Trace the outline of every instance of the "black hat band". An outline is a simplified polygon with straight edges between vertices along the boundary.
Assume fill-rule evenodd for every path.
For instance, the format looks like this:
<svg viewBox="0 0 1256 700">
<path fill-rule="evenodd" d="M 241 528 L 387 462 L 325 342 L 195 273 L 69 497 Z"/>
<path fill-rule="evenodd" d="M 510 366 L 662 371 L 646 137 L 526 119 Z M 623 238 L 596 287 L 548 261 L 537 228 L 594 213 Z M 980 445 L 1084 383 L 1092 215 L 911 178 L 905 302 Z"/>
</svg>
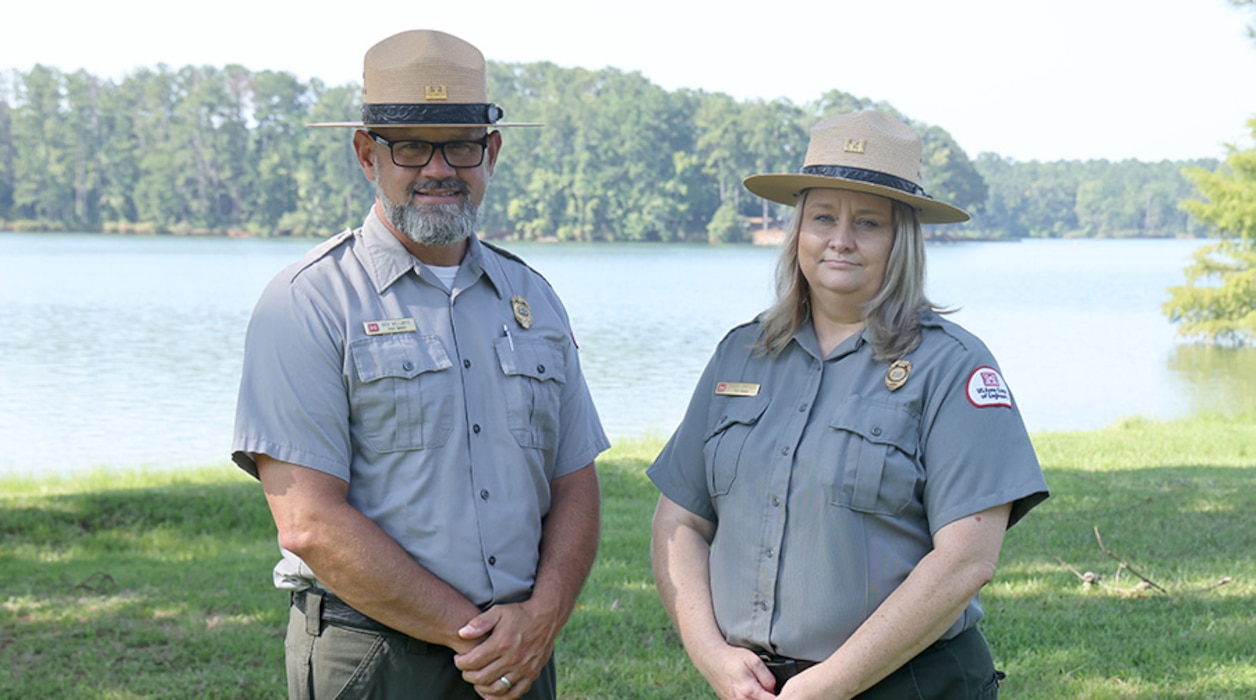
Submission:
<svg viewBox="0 0 1256 700">
<path fill-rule="evenodd" d="M 381 126 L 388 125 L 404 126 L 430 124 L 460 124 L 477 125 L 494 124 L 505 116 L 503 110 L 495 104 L 364 104 L 361 108 L 362 124 Z"/>
<path fill-rule="evenodd" d="M 931 199 L 919 185 L 908 180 L 877 171 L 840 166 L 822 165 L 812 165 L 803 167 L 801 173 L 805 175 L 814 175 L 852 180 L 894 189 L 912 195 Z"/>
</svg>

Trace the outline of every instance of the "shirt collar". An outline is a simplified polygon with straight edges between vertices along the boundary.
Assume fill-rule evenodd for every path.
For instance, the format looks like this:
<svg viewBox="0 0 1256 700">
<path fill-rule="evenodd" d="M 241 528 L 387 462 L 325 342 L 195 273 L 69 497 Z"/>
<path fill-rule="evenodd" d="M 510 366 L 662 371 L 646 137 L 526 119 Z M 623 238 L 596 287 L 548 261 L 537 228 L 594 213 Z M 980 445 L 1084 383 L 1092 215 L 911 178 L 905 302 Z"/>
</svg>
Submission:
<svg viewBox="0 0 1256 700">
<path fill-rule="evenodd" d="M 485 277 L 493 288 L 499 298 L 506 298 L 509 287 L 506 280 L 506 274 L 502 267 L 500 255 L 487 255 L 487 247 L 475 236 L 471 236 L 468 240 L 468 247 L 462 263 L 463 267 L 469 269 L 473 275 Z"/>
<path fill-rule="evenodd" d="M 867 332 L 866 327 L 839 345 L 830 358 L 820 358 L 818 342 L 811 319 L 808 317 L 793 338 L 793 341 L 809 354 L 822 360 L 837 359 L 858 351 L 871 342 L 866 336 Z M 941 328 L 945 322 L 935 311 L 926 311 L 919 314 L 919 320 L 922 327 Z"/>
<path fill-rule="evenodd" d="M 822 361 L 837 359 L 858 351 L 868 342 L 865 336 L 867 331 L 866 327 L 845 340 L 827 357 L 821 357 L 818 341 L 811 318 L 808 316 L 793 337 L 793 342 L 810 355 Z"/>
<path fill-rule="evenodd" d="M 401 244 L 377 215 L 376 207 L 372 206 L 370 212 L 364 222 L 359 235 L 364 245 L 355 251 L 375 287 L 377 293 L 382 293 L 396 281 L 413 269 L 418 261 Z"/>
</svg>

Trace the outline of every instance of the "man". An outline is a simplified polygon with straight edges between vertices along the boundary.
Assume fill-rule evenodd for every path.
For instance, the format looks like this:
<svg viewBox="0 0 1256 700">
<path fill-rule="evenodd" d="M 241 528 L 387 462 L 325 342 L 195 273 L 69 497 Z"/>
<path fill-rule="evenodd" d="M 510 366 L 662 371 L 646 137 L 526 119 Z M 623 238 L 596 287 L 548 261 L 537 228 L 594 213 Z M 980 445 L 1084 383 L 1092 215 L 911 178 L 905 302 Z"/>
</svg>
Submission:
<svg viewBox="0 0 1256 700">
<path fill-rule="evenodd" d="M 364 175 L 375 184 L 377 200 L 360 229 L 342 232 L 278 275 L 266 288 L 249 324 L 232 459 L 261 481 L 277 527 L 283 557 L 274 570 L 275 586 L 293 592 L 286 646 L 289 693 L 292 698 L 555 698 L 553 647 L 596 556 L 600 491 L 593 461 L 608 445 L 582 375 L 565 309 L 546 281 L 519 260 L 476 239 L 476 217 L 503 143 L 497 127 L 530 125 L 502 123 L 502 110 L 487 101 L 484 59 L 476 47 L 436 31 L 408 31 L 385 39 L 365 54 L 363 121 L 311 125 L 355 127 L 353 146 Z"/>
</svg>

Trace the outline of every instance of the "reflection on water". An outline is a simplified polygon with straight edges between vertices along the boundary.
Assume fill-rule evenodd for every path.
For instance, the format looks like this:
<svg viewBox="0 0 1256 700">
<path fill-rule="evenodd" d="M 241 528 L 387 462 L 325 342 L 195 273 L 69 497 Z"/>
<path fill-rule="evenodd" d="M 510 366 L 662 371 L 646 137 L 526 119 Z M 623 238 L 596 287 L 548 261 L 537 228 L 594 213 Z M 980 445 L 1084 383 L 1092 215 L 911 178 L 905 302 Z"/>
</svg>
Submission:
<svg viewBox="0 0 1256 700">
<path fill-rule="evenodd" d="M 1256 414 L 1256 349 L 1197 345 L 1184 345 L 1174 348 L 1167 364 L 1182 381 L 1184 393 L 1189 396 L 1192 412 L 1249 413 Z"/>
<path fill-rule="evenodd" d="M 0 473 L 72 472 L 96 466 L 195 466 L 227 462 L 244 330 L 253 305 L 269 277 L 316 245 L 314 241 L 0 234 Z M 1196 410 L 1251 411 L 1256 400 L 1256 351 L 1180 346 L 1159 309 L 1168 287 L 1179 283 L 1196 241 L 1027 241 L 929 246 L 929 294 L 935 301 L 960 308 L 953 318 L 983 339 L 998 358 L 1031 431 L 1097 428 L 1128 417 L 1173 418 Z M 743 246 L 509 244 L 552 283 L 567 305 L 591 390 L 612 440 L 649 433 L 666 437 L 679 421 L 700 373 L 719 339 L 733 326 L 749 320 L 770 302 L 776 250 Z"/>
</svg>

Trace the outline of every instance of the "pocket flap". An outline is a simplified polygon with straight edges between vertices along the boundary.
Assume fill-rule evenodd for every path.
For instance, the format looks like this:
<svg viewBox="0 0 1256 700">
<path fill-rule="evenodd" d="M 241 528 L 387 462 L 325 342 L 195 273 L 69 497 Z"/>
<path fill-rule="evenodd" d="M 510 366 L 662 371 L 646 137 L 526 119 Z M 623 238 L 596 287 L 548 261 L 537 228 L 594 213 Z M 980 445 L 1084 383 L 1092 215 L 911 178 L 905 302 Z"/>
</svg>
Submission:
<svg viewBox="0 0 1256 700">
<path fill-rule="evenodd" d="M 364 383 L 378 380 L 387 377 L 410 379 L 423 373 L 448 369 L 453 365 L 439 338 L 432 336 L 417 336 L 410 333 L 363 338 L 351 343 L 351 352 L 359 380 Z"/>
<path fill-rule="evenodd" d="M 561 348 L 549 343 L 528 341 L 519 339 L 499 338 L 495 344 L 502 372 L 508 376 L 526 376 L 538 381 L 552 380 L 560 382 L 564 381 L 564 367 L 565 359 Z"/>
<path fill-rule="evenodd" d="M 873 443 L 890 445 L 909 455 L 915 455 L 918 442 L 916 428 L 919 422 L 910 411 L 903 407 L 873 403 L 859 397 L 853 397 L 848 405 L 831 420 L 831 428 L 852 432 Z"/>
<path fill-rule="evenodd" d="M 705 437 L 706 440 L 736 424 L 754 425 L 765 411 L 767 404 L 767 396 L 745 397 L 719 397 L 723 399 L 713 403 L 711 409 L 712 416 L 714 420 Z"/>
</svg>

